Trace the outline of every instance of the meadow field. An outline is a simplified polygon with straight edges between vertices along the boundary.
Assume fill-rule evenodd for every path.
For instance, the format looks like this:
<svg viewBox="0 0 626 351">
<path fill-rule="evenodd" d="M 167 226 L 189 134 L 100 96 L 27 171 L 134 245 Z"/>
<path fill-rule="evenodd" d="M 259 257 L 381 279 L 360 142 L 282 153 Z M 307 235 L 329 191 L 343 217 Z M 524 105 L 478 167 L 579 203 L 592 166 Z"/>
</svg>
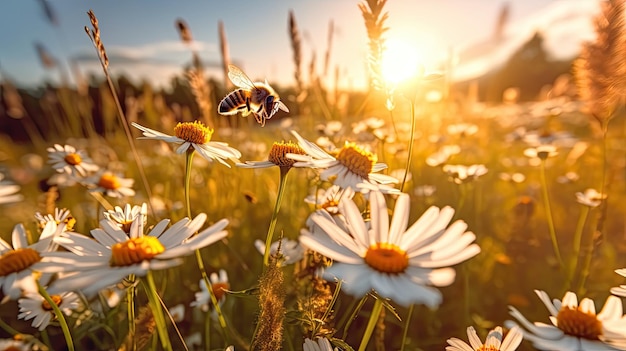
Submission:
<svg viewBox="0 0 626 351">
<path fill-rule="evenodd" d="M 252 82 L 223 54 L 224 80 L 207 77 L 202 61 L 190 45 L 191 66 L 183 68 L 168 90 L 110 75 L 106 47 L 99 34 L 108 27 L 91 12 L 85 16 L 86 30 L 101 63 L 105 79 L 68 77 L 67 84 L 27 89 L 15 86 L 2 70 L 0 109 L 0 350 L 433 350 L 462 351 L 564 350 L 626 350 L 626 321 L 621 300 L 626 292 L 626 215 L 626 128 L 624 105 L 626 86 L 626 40 L 622 1 L 606 1 L 596 21 L 596 42 L 586 42 L 568 70 L 526 99 L 529 93 L 518 86 L 503 87 L 496 100 L 483 101 L 476 82 L 452 83 L 447 65 L 432 71 L 401 67 L 392 77 L 384 66 L 386 31 L 385 1 L 370 0 L 359 3 L 369 44 L 369 90 L 348 92 L 332 84 L 340 73 L 304 62 L 297 20 L 292 13 L 288 29 L 295 69 L 292 86 Z M 193 30 L 183 21 L 176 23 L 183 43 L 191 43 Z M 229 39 L 220 37 L 224 49 Z"/>
</svg>

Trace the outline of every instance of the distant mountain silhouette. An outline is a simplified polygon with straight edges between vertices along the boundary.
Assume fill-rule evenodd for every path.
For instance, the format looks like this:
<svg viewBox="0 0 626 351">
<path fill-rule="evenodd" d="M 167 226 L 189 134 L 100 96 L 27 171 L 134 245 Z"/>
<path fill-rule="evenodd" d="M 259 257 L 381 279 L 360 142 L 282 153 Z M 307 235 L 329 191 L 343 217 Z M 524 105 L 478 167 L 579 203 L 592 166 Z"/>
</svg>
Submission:
<svg viewBox="0 0 626 351">
<path fill-rule="evenodd" d="M 554 2 L 539 12 L 515 23 L 509 23 L 510 7 L 506 2 L 502 7 L 497 19 L 495 28 L 491 38 L 471 44 L 460 50 L 457 59 L 458 64 L 453 68 L 452 77 L 459 89 L 467 88 L 472 83 L 478 83 L 478 99 L 485 101 L 500 101 L 504 90 L 510 87 L 520 88 L 520 100 L 534 100 L 543 86 L 552 83 L 559 75 L 570 72 L 573 59 L 579 55 L 581 42 L 594 39 L 592 19 L 599 10 L 601 3 L 597 0 L 582 0 L 574 2 L 564 1 Z"/>
</svg>

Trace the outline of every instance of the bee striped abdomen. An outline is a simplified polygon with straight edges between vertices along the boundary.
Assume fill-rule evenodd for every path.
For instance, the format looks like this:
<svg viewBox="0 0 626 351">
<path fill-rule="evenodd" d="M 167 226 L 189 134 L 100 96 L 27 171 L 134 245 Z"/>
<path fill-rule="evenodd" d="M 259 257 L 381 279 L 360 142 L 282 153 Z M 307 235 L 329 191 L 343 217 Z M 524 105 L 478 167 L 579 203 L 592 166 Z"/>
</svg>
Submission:
<svg viewBox="0 0 626 351">
<path fill-rule="evenodd" d="M 220 102 L 218 112 L 221 114 L 234 114 L 242 110 L 249 110 L 249 100 L 248 95 L 244 89 L 237 89 L 229 94 Z"/>
</svg>

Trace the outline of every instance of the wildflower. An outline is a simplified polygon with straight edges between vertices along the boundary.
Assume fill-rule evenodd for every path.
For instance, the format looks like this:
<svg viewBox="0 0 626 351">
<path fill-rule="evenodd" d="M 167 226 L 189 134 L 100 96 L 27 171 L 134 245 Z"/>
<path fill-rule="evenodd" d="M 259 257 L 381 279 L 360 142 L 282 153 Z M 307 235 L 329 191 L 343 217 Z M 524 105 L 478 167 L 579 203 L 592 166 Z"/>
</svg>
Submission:
<svg viewBox="0 0 626 351">
<path fill-rule="evenodd" d="M 181 323 L 184 319 L 185 313 L 185 305 L 183 304 L 179 304 L 175 306 L 168 309 L 169 313 L 171 316 L 173 321 L 177 323 Z"/>
<path fill-rule="evenodd" d="M 429 197 L 433 196 L 437 189 L 436 186 L 432 185 L 425 184 L 423 185 L 417 186 L 414 190 L 413 194 L 419 197 Z"/>
<path fill-rule="evenodd" d="M 90 188 L 89 192 L 99 192 L 111 197 L 117 197 L 134 196 L 136 192 L 131 188 L 134 183 L 134 179 L 130 178 L 122 178 L 108 171 L 101 171 L 93 176 L 85 179 L 85 183 Z"/>
<path fill-rule="evenodd" d="M 343 125 L 341 121 L 330 121 L 328 122 L 323 124 L 319 124 L 315 127 L 318 132 L 328 137 L 332 137 L 338 135 L 341 130 L 343 127 Z"/>
<path fill-rule="evenodd" d="M 225 301 L 226 291 L 230 289 L 230 286 L 228 276 L 225 270 L 221 269 L 219 273 L 211 273 L 209 278 L 212 286 L 213 293 L 220 305 Z M 211 299 L 208 287 L 204 279 L 200 279 L 199 283 L 201 291 L 195 293 L 195 301 L 191 302 L 189 306 L 199 308 L 204 312 L 208 312 Z"/>
<path fill-rule="evenodd" d="M 294 166 L 304 166 L 323 169 L 319 177 L 324 181 L 328 181 L 332 178 L 334 184 L 344 188 L 350 188 L 354 190 L 361 190 L 357 185 L 363 183 L 371 185 L 383 191 L 390 193 L 399 193 L 399 190 L 378 185 L 385 184 L 398 183 L 398 180 L 390 176 L 375 173 L 387 168 L 386 164 L 376 162 L 377 160 L 376 156 L 369 152 L 360 148 L 356 144 L 347 142 L 338 152 L 336 158 L 330 155 L 314 144 L 301 137 L 296 131 L 291 132 L 298 140 L 300 147 L 307 153 L 305 155 L 290 154 L 287 156 L 297 161 Z"/>
<path fill-rule="evenodd" d="M 469 136 L 476 134 L 478 131 L 478 126 L 474 124 L 468 123 L 460 123 L 456 124 L 448 125 L 447 130 L 448 134 L 452 135 Z"/>
<path fill-rule="evenodd" d="M 91 231 L 92 239 L 77 233 L 65 233 L 55 240 L 70 252 L 54 252 L 46 253 L 44 259 L 37 265 L 37 269 L 43 272 L 63 272 L 68 273 L 55 281 L 47 290 L 51 293 L 62 291 L 83 291 L 85 295 L 90 296 L 105 288 L 117 283 L 130 274 L 145 276 L 149 270 L 166 269 L 181 264 L 179 257 L 188 255 L 225 237 L 227 233 L 224 229 L 228 223 L 227 219 L 222 219 L 212 226 L 194 235 L 202 226 L 208 217 L 202 212 L 192 220 L 185 218 L 166 228 L 170 220 L 166 219 L 156 224 L 148 234 L 144 235 L 143 217 L 138 216 L 133 220 L 129 233 L 124 232 L 117 223 L 106 219 L 100 221 L 101 228 L 97 228 Z"/>
<path fill-rule="evenodd" d="M 4 204 L 9 203 L 18 202 L 23 200 L 23 196 L 21 194 L 17 194 L 21 189 L 19 185 L 16 185 L 11 182 L 4 180 L 5 175 L 0 173 L 0 204 Z"/>
<path fill-rule="evenodd" d="M 545 160 L 550 157 L 553 157 L 559 154 L 555 146 L 547 144 L 543 144 L 536 147 L 528 148 L 524 150 L 524 155 L 532 159 L 537 158 L 541 160 Z"/>
<path fill-rule="evenodd" d="M 626 297 L 626 285 L 621 285 L 618 287 L 611 288 L 610 292 L 615 295 L 623 297 Z M 615 270 L 616 273 L 624 277 L 626 277 L 626 268 L 622 268 L 622 269 Z"/>
<path fill-rule="evenodd" d="M 299 261 L 303 258 L 304 254 L 304 250 L 298 241 L 283 238 L 275 242 L 270 245 L 270 255 L 275 255 L 277 252 L 280 245 L 280 252 L 282 263 L 286 265 L 292 264 Z M 260 240 L 256 240 L 254 244 L 258 251 L 264 255 L 266 247 L 264 242 Z"/>
<path fill-rule="evenodd" d="M 457 145 L 446 145 L 442 147 L 438 151 L 431 155 L 426 158 L 426 164 L 432 167 L 436 167 L 446 163 L 450 158 L 452 156 L 460 153 L 460 147 Z"/>
<path fill-rule="evenodd" d="M 44 228 L 37 242 L 28 245 L 27 233 L 23 225 L 18 223 L 14 228 L 12 234 L 12 246 L 0 238 L 0 285 L 5 296 L 4 300 L 13 299 L 17 299 L 23 291 L 28 292 L 37 292 L 37 285 L 33 275 L 34 265 L 40 261 L 44 253 L 56 250 L 57 246 L 54 242 L 54 238 L 64 229 L 63 225 L 57 226 L 55 222 L 48 222 Z"/>
<path fill-rule="evenodd" d="M 443 286 L 451 284 L 455 277 L 455 270 L 449 266 L 459 263 L 474 256 L 480 252 L 480 248 L 475 244 L 471 244 L 475 239 L 473 232 L 465 232 L 467 224 L 460 220 L 445 229 L 454 214 L 454 210 L 448 206 L 442 209 L 431 207 L 407 230 L 410 202 L 408 194 L 401 194 L 397 199 L 390 227 L 386 204 L 383 195 L 379 192 L 371 192 L 370 197 L 371 221 L 371 229 L 368 230 L 359 210 L 352 200 L 343 199 L 339 205 L 340 212 L 346 217 L 347 233 L 329 216 L 317 210 L 310 218 L 328 235 L 314 235 L 304 228 L 299 240 L 303 245 L 335 261 L 323 274 L 326 279 L 338 278 L 344 281 L 342 288 L 346 293 L 359 297 L 364 295 L 373 289 L 382 297 L 389 298 L 402 305 L 408 306 L 413 303 L 423 303 L 429 306 L 438 306 L 441 301 L 441 294 L 438 290 L 426 285 Z"/>
<path fill-rule="evenodd" d="M 176 154 L 182 154 L 189 151 L 190 148 L 196 151 L 205 159 L 209 161 L 215 160 L 228 167 L 231 166 L 224 160 L 231 159 L 239 159 L 242 155 L 237 149 L 230 147 L 226 143 L 213 141 L 211 139 L 214 130 L 207 127 L 201 121 L 188 122 L 178 123 L 174 130 L 175 136 L 168 135 L 140 125 L 136 123 L 132 123 L 133 126 L 139 129 L 143 132 L 144 137 L 138 139 L 150 139 L 161 140 L 170 143 L 181 144 L 176 150 Z"/>
<path fill-rule="evenodd" d="M 303 200 L 310 204 L 316 205 L 317 208 L 320 208 L 325 210 L 331 214 L 338 214 L 338 205 L 342 198 L 352 199 L 355 195 L 354 191 L 350 188 L 343 189 L 336 185 L 334 185 L 326 189 L 318 189 L 317 194 L 308 196 Z"/>
<path fill-rule="evenodd" d="M 21 340 L 7 339 L 0 339 L 0 350 L 9 351 L 27 351 L 32 350 L 32 345 Z"/>
<path fill-rule="evenodd" d="M 76 150 L 76 148 L 70 145 L 66 145 L 62 146 L 56 143 L 53 147 L 47 148 L 49 158 L 48 163 L 59 173 L 65 173 L 74 177 L 80 177 L 78 178 L 86 177 L 91 172 L 96 172 L 99 168 L 88 156 L 85 151 L 80 150 Z"/>
<path fill-rule="evenodd" d="M 443 171 L 449 176 L 450 180 L 457 184 L 460 184 L 472 181 L 477 179 L 488 172 L 487 168 L 481 164 L 476 164 L 468 166 L 462 165 L 447 165 L 443 166 Z"/>
<path fill-rule="evenodd" d="M 72 216 L 68 209 L 63 209 L 55 208 L 54 215 L 50 214 L 43 215 L 39 212 L 35 213 L 35 217 L 39 224 L 40 229 L 45 228 L 46 224 L 51 221 L 56 223 L 58 225 L 64 222 L 65 226 L 65 230 L 70 231 L 72 230 L 74 225 L 76 221 Z"/>
<path fill-rule="evenodd" d="M 333 349 L 331 344 L 327 338 L 318 338 L 316 342 L 308 338 L 306 338 L 303 344 L 303 351 L 336 351 L 339 349 L 335 348 Z"/>
<path fill-rule="evenodd" d="M 26 297 L 18 299 L 19 311 L 18 319 L 33 320 L 31 325 L 41 331 L 45 329 L 56 316 L 51 305 L 39 294 L 35 293 L 30 293 L 25 296 Z M 50 297 L 65 315 L 69 315 L 71 311 L 78 308 L 80 299 L 74 292 L 66 292 L 59 295 L 51 295 Z"/>
<path fill-rule="evenodd" d="M 247 161 L 244 163 L 238 163 L 237 166 L 244 168 L 268 168 L 273 166 L 277 166 L 287 170 L 295 166 L 296 161 L 286 156 L 289 154 L 305 155 L 305 151 L 298 145 L 291 142 L 275 142 L 272 146 L 267 161 Z"/>
<path fill-rule="evenodd" d="M 590 207 L 598 207 L 607 196 L 606 194 L 601 194 L 594 189 L 590 188 L 586 189 L 584 193 L 578 192 L 575 193 L 578 202 L 583 205 Z"/>
<path fill-rule="evenodd" d="M 462 340 L 457 338 L 448 339 L 447 342 L 450 346 L 446 346 L 446 351 L 515 351 L 520 344 L 523 338 L 523 333 L 521 329 L 516 326 L 511 329 L 503 340 L 503 332 L 502 327 L 497 327 L 489 332 L 484 345 L 480 340 L 474 328 L 471 326 L 466 329 L 470 344 L 469 345 Z"/>
<path fill-rule="evenodd" d="M 131 225 L 135 218 L 141 217 L 143 222 L 144 227 L 147 223 L 147 204 L 143 202 L 142 206 L 135 206 L 131 207 L 129 203 L 125 205 L 124 209 L 118 206 L 115 207 L 114 210 L 109 210 L 104 212 L 104 217 L 110 221 L 115 223 L 127 233 L 131 232 L 130 231 Z"/>
<path fill-rule="evenodd" d="M 601 312 L 596 316 L 594 302 L 586 297 L 578 304 L 576 294 L 567 291 L 562 301 L 555 299 L 551 301 L 548 295 L 544 291 L 534 290 L 551 314 L 550 319 L 552 325 L 537 322 L 531 323 L 516 309 L 510 305 L 510 314 L 525 328 L 524 337 L 532 343 L 538 350 L 581 351 L 587 351 L 592 350 L 597 351 L 622 349 L 626 344 L 626 329 L 624 325 L 626 319 L 623 314 L 621 300 L 615 296 L 609 296 Z M 506 321 L 509 326 L 518 325 L 512 321 Z M 611 345 L 622 345 L 619 349 Z"/>
</svg>

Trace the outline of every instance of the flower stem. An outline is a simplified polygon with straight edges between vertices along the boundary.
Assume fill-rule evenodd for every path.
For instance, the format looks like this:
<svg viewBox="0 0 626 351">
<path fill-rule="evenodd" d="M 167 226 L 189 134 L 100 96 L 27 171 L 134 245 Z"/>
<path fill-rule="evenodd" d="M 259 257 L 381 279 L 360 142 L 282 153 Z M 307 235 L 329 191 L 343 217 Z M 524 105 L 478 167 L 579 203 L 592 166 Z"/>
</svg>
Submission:
<svg viewBox="0 0 626 351">
<path fill-rule="evenodd" d="M 587 220 L 590 209 L 591 208 L 587 206 L 583 206 L 583 209 L 579 218 L 574 236 L 573 243 L 573 249 L 572 256 L 570 260 L 568 269 L 567 288 L 569 289 L 572 283 L 575 271 L 579 261 L 580 251 L 582 238 L 582 234 L 585 224 Z"/>
<path fill-rule="evenodd" d="M 40 294 L 52 308 L 58 320 L 64 335 L 66 342 L 68 351 L 74 351 L 74 346 L 72 337 L 70 332 L 69 327 L 64 317 L 64 315 L 57 304 L 53 300 L 43 286 L 37 281 L 39 295 Z"/>
<path fill-rule="evenodd" d="M 404 187 L 410 168 L 412 158 L 414 139 L 415 130 L 416 126 L 415 109 L 415 103 L 414 99 L 410 99 L 411 115 L 411 127 L 407 161 L 405 171 L 402 182 L 400 187 L 400 191 L 404 191 Z"/>
<path fill-rule="evenodd" d="M 147 287 L 145 283 L 144 286 L 149 302 L 149 304 L 154 316 L 159 338 L 161 342 L 162 348 L 168 351 L 173 351 L 172 346 L 170 341 L 164 316 L 154 281 L 151 271 L 148 271 L 146 277 Z"/>
<path fill-rule="evenodd" d="M 135 307 L 134 303 L 135 297 L 135 284 L 132 284 L 127 291 L 127 309 L 129 329 L 128 334 L 130 336 L 129 340 L 131 340 L 132 350 L 136 350 L 135 335 Z M 136 278 L 134 274 L 129 277 L 129 282 L 134 283 Z"/>
<path fill-rule="evenodd" d="M 279 186 L 278 193 L 274 209 L 272 215 L 266 238 L 265 249 L 263 261 L 266 268 L 269 265 L 270 247 L 272 243 L 275 228 L 278 214 L 281 204 L 284 193 L 288 171 L 291 169 L 287 167 L 280 167 L 280 173 Z"/>
<path fill-rule="evenodd" d="M 376 325 L 378 322 L 378 318 L 382 310 L 383 306 L 382 300 L 380 298 L 376 298 L 372 310 L 368 323 L 359 347 L 358 351 L 363 351 L 366 349 L 367 345 Z"/>
<path fill-rule="evenodd" d="M 186 153 L 185 173 L 184 180 L 184 192 L 185 202 L 187 217 L 191 219 L 190 191 L 190 187 L 191 171 L 192 163 L 194 152 L 194 148 L 189 148 Z"/>
<path fill-rule="evenodd" d="M 407 337 L 410 323 L 411 319 L 414 309 L 414 304 L 411 304 L 409 308 L 408 315 L 407 315 L 404 327 L 402 339 L 401 347 L 400 351 L 404 351 L 407 343 Z"/>
<path fill-rule="evenodd" d="M 217 314 L 219 323 L 222 330 L 225 341 L 228 343 L 227 325 L 216 297 L 213 291 L 212 285 L 206 271 L 200 250 L 195 250 L 197 263 L 203 279 L 208 289 L 211 300 Z M 190 190 L 190 184 L 192 163 L 194 151 L 191 147 L 186 154 L 185 172 L 184 181 L 184 192 L 187 216 L 191 219 Z M 205 335 L 208 341 L 209 336 Z"/>
<path fill-rule="evenodd" d="M 565 269 L 564 264 L 561 256 L 556 234 L 555 227 L 552 215 L 550 201 L 548 193 L 546 176 L 545 165 L 545 160 L 541 160 L 541 169 L 540 173 L 542 186 L 542 192 L 545 205 L 546 212 L 546 216 L 548 223 L 549 230 L 552 243 L 556 258 L 562 271 Z"/>
</svg>

